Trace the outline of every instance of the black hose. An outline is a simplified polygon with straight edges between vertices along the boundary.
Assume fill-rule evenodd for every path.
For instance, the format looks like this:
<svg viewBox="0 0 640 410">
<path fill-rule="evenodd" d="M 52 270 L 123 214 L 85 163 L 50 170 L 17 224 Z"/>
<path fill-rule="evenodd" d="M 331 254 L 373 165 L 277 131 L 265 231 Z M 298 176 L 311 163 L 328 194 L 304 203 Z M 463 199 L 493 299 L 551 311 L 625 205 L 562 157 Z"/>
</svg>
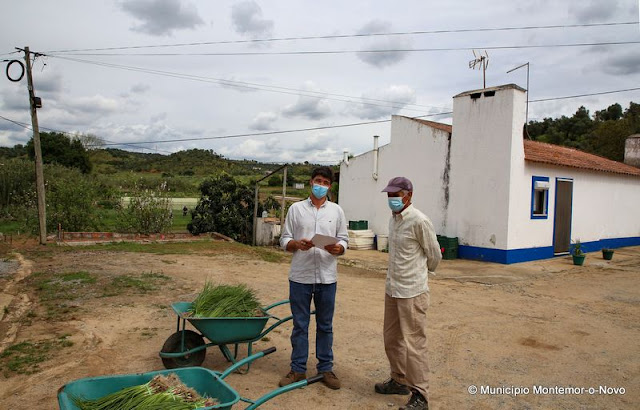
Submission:
<svg viewBox="0 0 640 410">
<path fill-rule="evenodd" d="M 17 82 L 21 81 L 24 76 L 25 72 L 25 68 L 23 63 L 19 60 L 10 60 L 6 67 L 6 75 L 9 80 L 13 82 Z M 10 67 L 13 63 L 17 63 L 20 65 L 21 69 L 21 73 L 20 75 L 17 79 L 11 78 L 9 73 Z"/>
</svg>

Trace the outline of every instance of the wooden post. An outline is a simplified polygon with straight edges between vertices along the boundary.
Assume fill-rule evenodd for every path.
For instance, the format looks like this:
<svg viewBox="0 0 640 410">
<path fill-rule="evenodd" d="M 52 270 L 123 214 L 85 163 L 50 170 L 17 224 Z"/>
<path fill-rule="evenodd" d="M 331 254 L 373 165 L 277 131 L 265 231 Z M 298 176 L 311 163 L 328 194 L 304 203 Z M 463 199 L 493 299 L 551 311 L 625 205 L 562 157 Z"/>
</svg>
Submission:
<svg viewBox="0 0 640 410">
<path fill-rule="evenodd" d="M 280 225 L 281 233 L 284 228 L 285 211 L 286 205 L 286 196 L 287 174 L 287 166 L 284 167 L 283 178 L 283 186 L 282 197 L 281 206 Z"/>
<path fill-rule="evenodd" d="M 257 226 L 257 217 L 258 205 L 259 195 L 258 197 L 259 189 L 259 181 L 257 181 L 255 185 L 254 209 L 253 214 L 253 225 L 252 242 L 252 246 L 256 246 Z"/>
<path fill-rule="evenodd" d="M 40 245 L 46 245 L 46 214 L 45 191 L 42 160 L 41 148 L 39 130 L 35 100 L 35 96 L 32 75 L 31 60 L 29 47 L 24 47 L 26 66 L 26 70 L 28 85 L 30 108 L 32 123 L 35 158 L 36 184 L 38 214 L 40 231 Z"/>
</svg>

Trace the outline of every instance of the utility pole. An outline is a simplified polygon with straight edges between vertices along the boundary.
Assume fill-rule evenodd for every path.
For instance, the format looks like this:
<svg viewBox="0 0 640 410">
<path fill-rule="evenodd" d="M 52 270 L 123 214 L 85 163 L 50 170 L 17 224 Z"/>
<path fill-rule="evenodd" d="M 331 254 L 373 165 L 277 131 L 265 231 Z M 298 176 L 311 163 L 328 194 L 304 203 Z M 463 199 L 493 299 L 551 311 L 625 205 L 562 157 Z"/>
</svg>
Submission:
<svg viewBox="0 0 640 410">
<path fill-rule="evenodd" d="M 28 90 L 32 123 L 35 158 L 36 182 L 37 201 L 40 232 L 40 245 L 46 245 L 46 215 L 45 192 L 43 171 L 42 158 L 39 130 L 37 115 L 37 109 L 40 104 L 36 104 L 36 99 L 34 91 L 32 75 L 31 59 L 29 47 L 24 48 L 26 67 L 26 71 L 28 83 Z"/>
</svg>

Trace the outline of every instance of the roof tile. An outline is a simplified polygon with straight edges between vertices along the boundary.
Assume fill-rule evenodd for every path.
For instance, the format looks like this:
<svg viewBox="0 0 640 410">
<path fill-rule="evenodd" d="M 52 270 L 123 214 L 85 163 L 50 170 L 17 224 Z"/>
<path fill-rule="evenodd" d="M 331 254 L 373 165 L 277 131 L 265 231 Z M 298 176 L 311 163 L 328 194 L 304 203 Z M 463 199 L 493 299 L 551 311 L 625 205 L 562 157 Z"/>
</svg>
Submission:
<svg viewBox="0 0 640 410">
<path fill-rule="evenodd" d="M 575 149 L 562 146 L 524 139 L 525 160 L 535 162 L 584 169 L 621 174 L 640 176 L 640 169 L 629 165 Z"/>
</svg>

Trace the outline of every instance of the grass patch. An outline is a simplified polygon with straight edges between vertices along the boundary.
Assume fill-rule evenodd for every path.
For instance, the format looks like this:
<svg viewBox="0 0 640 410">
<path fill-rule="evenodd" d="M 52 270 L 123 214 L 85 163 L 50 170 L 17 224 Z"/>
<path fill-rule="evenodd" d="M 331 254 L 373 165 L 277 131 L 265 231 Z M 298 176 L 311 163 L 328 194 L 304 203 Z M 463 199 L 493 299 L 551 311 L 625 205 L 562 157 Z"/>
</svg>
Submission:
<svg viewBox="0 0 640 410">
<path fill-rule="evenodd" d="M 36 272 L 28 279 L 28 283 L 34 287 L 45 311 L 40 317 L 49 320 L 64 320 L 80 308 L 81 304 L 74 301 L 85 299 L 113 296 L 124 294 L 146 294 L 160 289 L 160 285 L 171 280 L 170 277 L 158 272 L 147 272 L 137 275 L 101 276 L 94 275 L 86 271 L 60 273 L 50 272 Z M 35 313 L 28 318 L 37 317 Z"/>
<path fill-rule="evenodd" d="M 86 271 L 70 272 L 72 273 L 53 274 L 53 275 L 40 272 L 33 274 L 34 278 L 38 278 L 36 282 L 36 288 L 39 293 L 40 299 L 44 301 L 57 300 L 71 300 L 79 297 L 86 293 L 85 290 L 90 290 L 88 285 L 96 284 L 96 278 Z"/>
<path fill-rule="evenodd" d="M 39 364 L 49 359 L 53 351 L 74 345 L 71 341 L 67 340 L 67 335 L 56 338 L 53 338 L 35 342 L 25 341 L 8 347 L 4 352 L 0 354 L 0 368 L 3 372 L 5 377 L 9 377 L 12 373 L 17 374 L 32 374 L 40 371 Z"/>
<path fill-rule="evenodd" d="M 213 241 L 206 239 L 201 241 L 161 243 L 159 242 L 145 243 L 123 242 L 115 242 L 99 245 L 83 246 L 81 250 L 98 250 L 116 252 L 126 252 L 160 254 L 158 255 L 187 254 L 201 254 L 199 255 L 230 253 L 228 252 L 240 253 L 250 248 L 249 246 L 238 243 L 234 243 L 223 241 Z"/>
<path fill-rule="evenodd" d="M 137 294 L 145 294 L 159 289 L 159 283 L 171 280 L 168 276 L 162 274 L 150 272 L 151 273 L 144 273 L 138 276 L 133 276 L 125 275 L 114 277 L 105 287 L 102 296 L 115 296 L 127 292 Z"/>
<path fill-rule="evenodd" d="M 6 235 L 16 235 L 21 233 L 25 233 L 27 231 L 22 223 L 18 221 L 4 218 L 0 218 L 0 232 Z"/>
<path fill-rule="evenodd" d="M 254 247 L 253 250 L 263 261 L 275 263 L 279 263 L 283 262 L 286 258 L 285 254 L 276 250 L 272 248 L 260 247 Z"/>
</svg>

